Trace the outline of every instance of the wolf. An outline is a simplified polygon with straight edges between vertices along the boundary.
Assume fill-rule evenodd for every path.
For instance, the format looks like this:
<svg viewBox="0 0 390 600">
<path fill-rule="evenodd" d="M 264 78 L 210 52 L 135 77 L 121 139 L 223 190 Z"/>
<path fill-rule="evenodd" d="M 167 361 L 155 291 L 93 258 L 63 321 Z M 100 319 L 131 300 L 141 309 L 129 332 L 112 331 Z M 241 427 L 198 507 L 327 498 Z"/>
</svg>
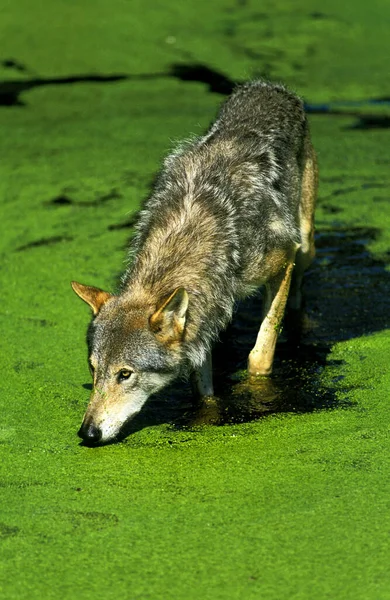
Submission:
<svg viewBox="0 0 390 600">
<path fill-rule="evenodd" d="M 271 373 L 276 343 L 289 292 L 291 308 L 298 309 L 301 304 L 301 285 L 303 273 L 314 257 L 314 210 L 318 177 L 316 156 L 311 143 L 303 101 L 283 86 L 263 81 L 255 81 L 238 86 L 220 108 L 215 121 L 204 135 L 182 143 L 165 159 L 150 196 L 143 205 L 131 244 L 129 265 L 122 279 L 119 293 L 114 295 L 95 287 L 72 282 L 73 291 L 92 308 L 93 317 L 88 329 L 89 364 L 93 379 L 93 391 L 78 435 L 88 444 L 114 442 L 127 421 L 139 412 L 149 397 L 180 376 L 190 375 L 197 395 L 202 398 L 213 395 L 211 352 L 213 343 L 231 320 L 235 302 L 252 294 L 260 286 L 265 286 L 262 318 L 256 342 L 248 358 L 248 375 L 267 375 Z"/>
</svg>

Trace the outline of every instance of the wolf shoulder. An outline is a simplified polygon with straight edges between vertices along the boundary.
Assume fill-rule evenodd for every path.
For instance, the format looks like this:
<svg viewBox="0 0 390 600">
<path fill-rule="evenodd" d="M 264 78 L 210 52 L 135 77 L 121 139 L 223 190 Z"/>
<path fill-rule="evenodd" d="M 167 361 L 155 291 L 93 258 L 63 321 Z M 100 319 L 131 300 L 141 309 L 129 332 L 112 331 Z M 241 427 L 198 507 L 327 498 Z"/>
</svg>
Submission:
<svg viewBox="0 0 390 600">
<path fill-rule="evenodd" d="M 298 137 L 302 139 L 306 132 L 306 117 L 303 102 L 301 98 L 281 84 L 275 84 L 264 81 L 253 81 L 238 86 L 233 93 L 222 106 L 212 129 L 223 133 L 234 132 L 237 137 L 242 137 L 249 133 L 261 136 L 267 136 L 270 140 L 283 138 L 287 141 Z"/>
</svg>

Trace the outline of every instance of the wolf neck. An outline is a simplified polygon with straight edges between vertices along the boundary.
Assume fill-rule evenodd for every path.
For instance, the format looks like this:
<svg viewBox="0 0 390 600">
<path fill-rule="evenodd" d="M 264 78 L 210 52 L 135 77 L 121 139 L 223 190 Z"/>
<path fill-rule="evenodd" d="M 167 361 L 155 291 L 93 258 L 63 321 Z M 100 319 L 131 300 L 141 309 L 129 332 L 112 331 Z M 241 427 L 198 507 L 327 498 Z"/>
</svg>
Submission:
<svg viewBox="0 0 390 600">
<path fill-rule="evenodd" d="M 179 185 L 178 189 L 161 189 L 148 201 L 139 221 L 137 234 L 134 241 L 133 263 L 125 276 L 123 293 L 135 299 L 143 298 L 142 303 L 155 306 L 178 287 L 184 287 L 189 295 L 189 305 L 186 326 L 185 342 L 183 348 L 192 366 L 200 366 L 212 343 L 231 318 L 236 294 L 237 253 L 235 249 L 235 237 L 231 218 L 215 194 L 202 194 L 194 188 L 192 180 L 192 190 Z"/>
</svg>

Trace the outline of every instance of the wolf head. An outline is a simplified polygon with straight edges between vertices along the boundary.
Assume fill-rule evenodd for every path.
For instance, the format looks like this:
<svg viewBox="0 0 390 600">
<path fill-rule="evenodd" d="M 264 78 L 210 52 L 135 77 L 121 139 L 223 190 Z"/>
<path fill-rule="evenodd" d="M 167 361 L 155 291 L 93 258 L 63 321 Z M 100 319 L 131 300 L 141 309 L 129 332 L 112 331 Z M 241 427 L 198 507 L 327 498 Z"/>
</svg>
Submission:
<svg viewBox="0 0 390 600">
<path fill-rule="evenodd" d="M 108 442 L 116 438 L 122 427 L 127 421 L 139 412 L 149 396 L 163 388 L 179 375 L 183 360 L 182 343 L 184 337 L 188 305 L 188 294 L 184 288 L 179 288 L 155 304 L 135 304 L 130 295 L 114 296 L 97 288 L 72 282 L 73 289 L 80 298 L 89 304 L 93 312 L 93 319 L 89 326 L 87 338 L 89 353 L 89 364 L 93 380 L 93 388 L 89 404 L 78 435 L 85 441 L 92 444 Z"/>
</svg>

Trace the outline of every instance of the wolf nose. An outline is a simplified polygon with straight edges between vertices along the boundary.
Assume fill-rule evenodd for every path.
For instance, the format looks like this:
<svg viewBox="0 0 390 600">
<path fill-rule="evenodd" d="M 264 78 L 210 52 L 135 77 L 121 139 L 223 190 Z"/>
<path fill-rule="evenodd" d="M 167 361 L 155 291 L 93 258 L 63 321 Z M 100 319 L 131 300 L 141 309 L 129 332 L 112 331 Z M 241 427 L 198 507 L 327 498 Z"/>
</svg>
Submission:
<svg viewBox="0 0 390 600">
<path fill-rule="evenodd" d="M 101 440 L 102 436 L 102 432 L 99 428 L 92 424 L 83 424 L 78 432 L 78 436 L 82 438 L 85 442 L 97 444 Z"/>
</svg>

